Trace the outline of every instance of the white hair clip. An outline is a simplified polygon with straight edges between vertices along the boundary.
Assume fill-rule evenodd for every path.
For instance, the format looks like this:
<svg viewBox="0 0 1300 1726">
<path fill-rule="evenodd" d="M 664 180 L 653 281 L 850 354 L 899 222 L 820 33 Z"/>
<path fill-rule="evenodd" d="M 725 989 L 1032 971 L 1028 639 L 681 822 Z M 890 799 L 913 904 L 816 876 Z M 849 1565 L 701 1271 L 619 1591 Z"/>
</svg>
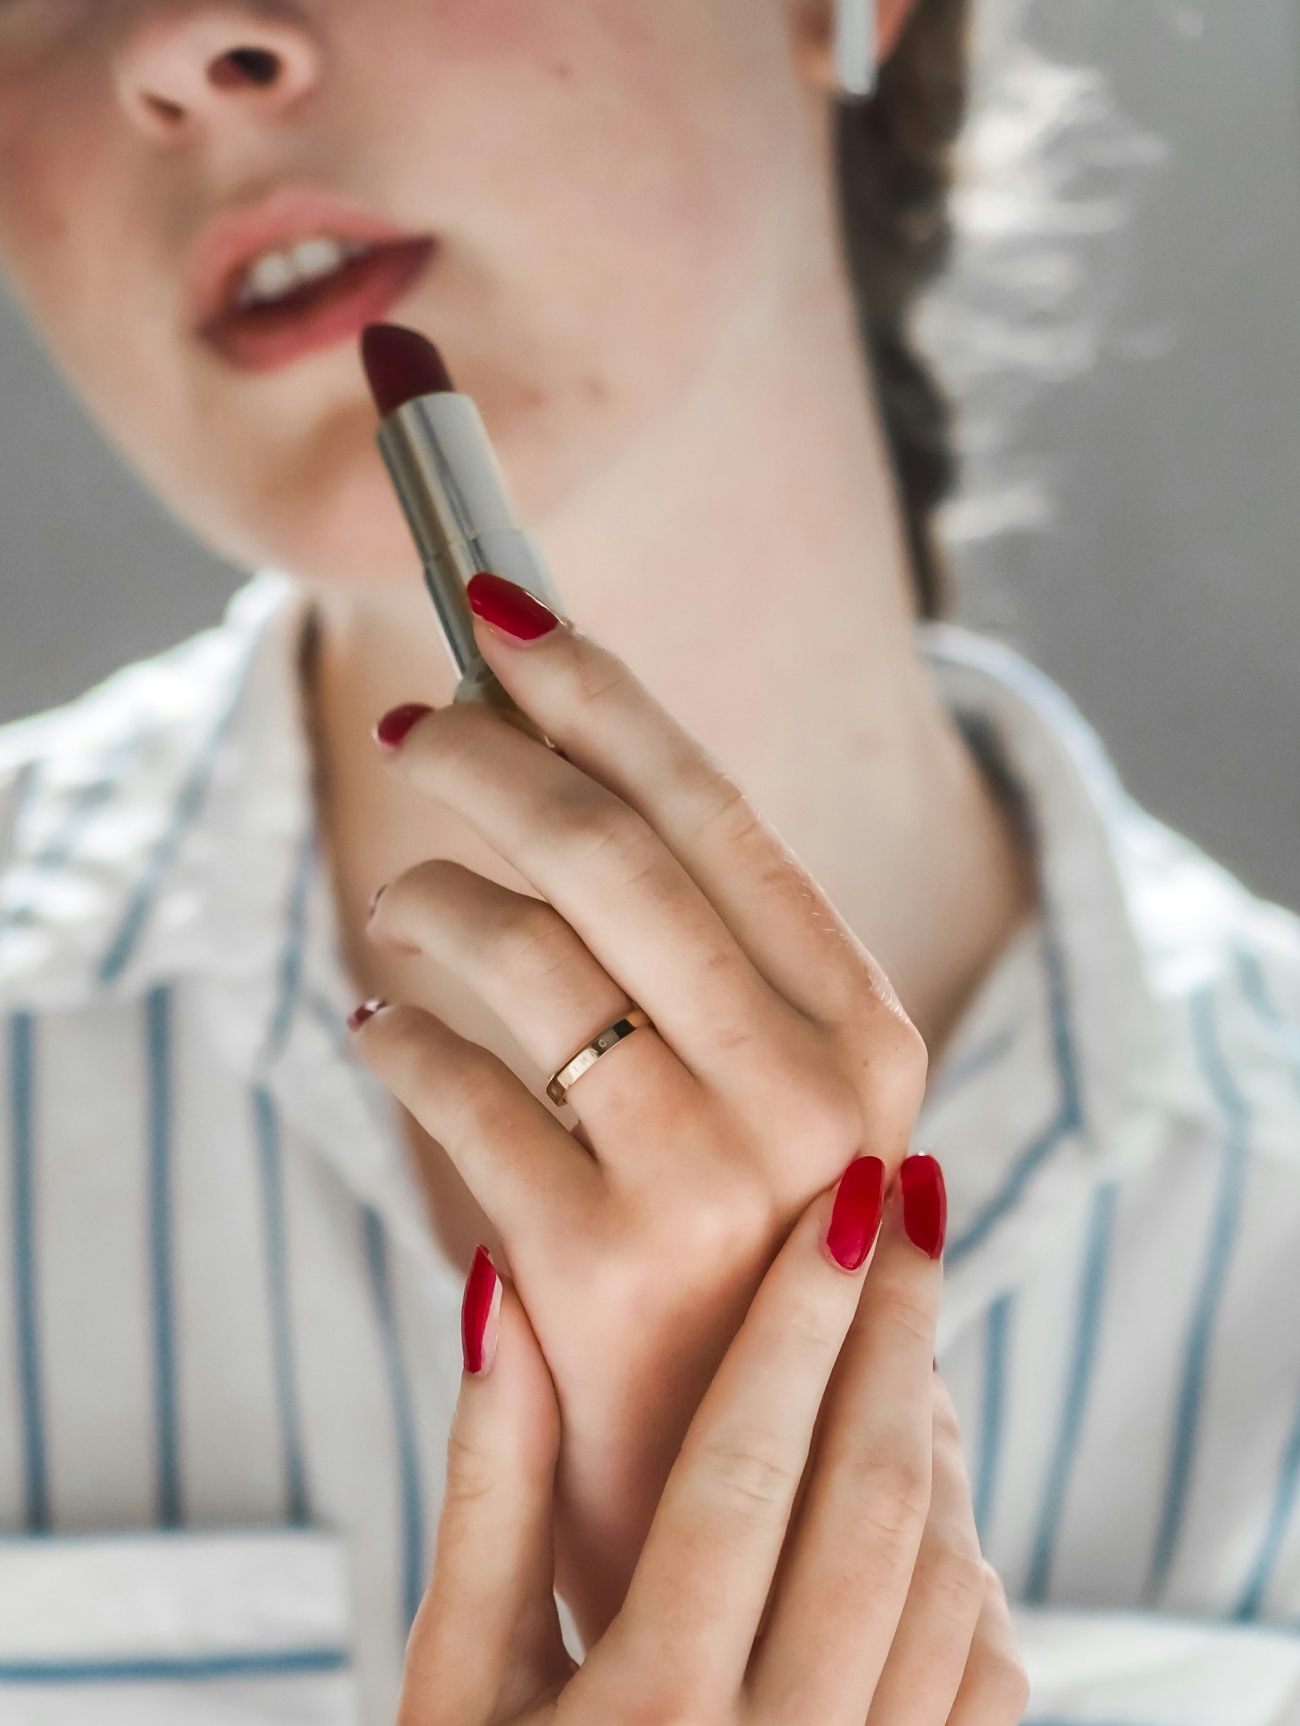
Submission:
<svg viewBox="0 0 1300 1726">
<path fill-rule="evenodd" d="M 870 96 L 875 92 L 877 71 L 877 0 L 835 0 L 834 64 L 841 92 L 847 97 L 862 99 Z"/>
</svg>

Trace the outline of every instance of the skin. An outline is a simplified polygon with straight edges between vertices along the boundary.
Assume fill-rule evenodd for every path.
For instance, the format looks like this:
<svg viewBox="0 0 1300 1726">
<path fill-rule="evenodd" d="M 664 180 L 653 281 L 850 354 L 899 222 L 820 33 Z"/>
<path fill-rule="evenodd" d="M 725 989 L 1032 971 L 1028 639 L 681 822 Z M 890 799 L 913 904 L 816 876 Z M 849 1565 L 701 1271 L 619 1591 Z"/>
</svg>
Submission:
<svg viewBox="0 0 1300 1726">
<path fill-rule="evenodd" d="M 623 1293 L 602 1321 L 542 1253 L 520 1288 L 546 1351 L 565 1421 L 560 1557 L 591 1628 L 615 1611 L 687 1420 L 790 1222 L 871 1133 L 892 1167 L 903 1153 L 924 1082 L 924 1042 L 936 1048 L 1026 912 L 1032 889 L 1016 841 L 917 659 L 897 512 L 836 239 L 829 154 L 828 12 L 820 0 L 419 0 L 287 0 L 266 7 L 173 0 L 9 0 L 0 7 L 0 241 L 17 291 L 93 414 L 175 512 L 231 556 L 291 568 L 312 592 L 320 631 L 307 696 L 344 945 L 359 987 L 423 1015 L 404 1043 L 424 1071 L 454 1046 L 463 1078 L 483 1046 L 531 1082 L 608 1022 L 610 996 L 636 998 L 637 951 L 676 938 L 685 998 L 708 951 L 698 925 L 624 902 L 630 882 L 603 884 L 591 902 L 610 939 L 583 927 L 582 847 L 602 849 L 583 796 L 530 809 L 509 736 L 483 716 L 443 715 L 385 772 L 367 736 L 378 714 L 402 700 L 448 701 L 452 680 L 373 441 L 374 418 L 350 343 L 261 375 L 233 369 L 198 336 L 184 286 L 189 249 L 208 218 L 285 185 L 324 185 L 438 244 L 436 262 L 394 313 L 436 336 L 461 386 L 478 398 L 524 515 L 541 535 L 571 614 L 631 665 L 647 694 L 632 701 L 620 764 L 582 736 L 593 685 L 561 681 L 543 698 L 511 644 L 484 629 L 484 650 L 570 754 L 615 831 L 646 822 L 657 867 L 678 866 L 764 984 L 758 1023 L 730 1000 L 737 1047 L 761 1047 L 789 1077 L 790 1144 L 751 1131 L 728 1164 L 729 1133 L 764 1114 L 765 1085 L 722 1064 L 713 1077 L 733 1112 L 698 1099 L 668 1126 L 727 1172 L 707 1263 L 681 1300 L 679 1240 L 647 1204 L 623 1206 L 617 1259 Z M 851 1014 L 818 1014 L 751 951 L 767 910 L 763 881 L 723 907 L 683 860 L 682 783 L 653 762 L 670 711 L 693 784 L 744 790 L 803 861 L 773 868 L 810 914 L 792 942 L 791 975 L 821 965 L 830 936 L 869 1011 L 865 1044 L 845 1035 Z M 563 1221 L 526 1169 L 496 1184 L 451 1149 L 418 1084 L 407 1085 L 413 1146 L 441 1238 L 464 1263 L 481 1237 L 524 1253 L 527 1233 L 504 1221 L 523 1198 L 554 1235 Z M 515 1023 L 483 957 L 499 932 L 501 902 L 471 880 L 545 893 L 574 942 Z M 639 1118 L 654 1088 L 632 1044 L 583 1084 Z M 269 89 L 213 80 L 222 54 L 252 45 L 274 55 L 281 74 Z M 582 1119 L 598 1165 L 626 1166 L 636 1136 Z M 386 920 L 404 903 L 419 928 L 370 927 L 370 896 L 388 882 Z M 587 653 L 614 690 L 633 686 L 564 631 L 537 654 Z M 682 1031 L 668 1055 L 698 1079 L 700 1035 Z M 906 20 L 907 0 L 890 0 L 880 17 L 887 46 Z M 385 1021 L 362 1038 L 362 1055 L 384 1071 Z M 538 1027 L 582 1023 L 558 1055 Z M 482 783 L 506 788 L 492 821 L 475 798 Z M 507 1067 L 493 1066 L 491 1097 L 514 1096 Z M 433 857 L 461 867 L 432 877 L 408 874 Z M 729 837 L 748 853 L 744 813 Z M 488 1162 L 502 1147 L 481 1121 Z"/>
<path fill-rule="evenodd" d="M 940 1269 L 906 1240 L 895 1197 L 870 1270 L 846 1275 L 821 1250 L 832 1205 L 823 1194 L 795 1226 L 701 1404 L 667 1484 L 623 1609 L 577 1670 L 562 1646 L 551 1587 L 552 1478 L 561 1424 L 543 1357 L 514 1292 L 506 1289 L 489 1339 L 490 1365 L 461 1386 L 434 1577 L 413 1629 L 398 1726 L 595 1726 L 690 1721 L 700 1726 L 777 1726 L 792 1721 L 849 1726 L 1016 1726 L 1029 1695 L 998 1578 L 980 1561 L 955 1418 L 929 1360 L 939 1305 Z"/>
</svg>

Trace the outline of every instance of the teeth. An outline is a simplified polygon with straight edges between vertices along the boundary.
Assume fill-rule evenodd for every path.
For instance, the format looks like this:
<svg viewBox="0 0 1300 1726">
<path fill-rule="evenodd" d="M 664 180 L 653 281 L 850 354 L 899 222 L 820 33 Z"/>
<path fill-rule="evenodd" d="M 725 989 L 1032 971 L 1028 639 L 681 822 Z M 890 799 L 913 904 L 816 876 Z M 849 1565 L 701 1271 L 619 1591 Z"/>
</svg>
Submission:
<svg viewBox="0 0 1300 1726">
<path fill-rule="evenodd" d="M 302 286 L 329 277 L 349 261 L 371 249 L 362 243 L 321 236 L 308 239 L 291 248 L 268 252 L 257 258 L 247 270 L 237 296 L 238 303 L 243 306 L 271 303 L 283 298 Z"/>
</svg>

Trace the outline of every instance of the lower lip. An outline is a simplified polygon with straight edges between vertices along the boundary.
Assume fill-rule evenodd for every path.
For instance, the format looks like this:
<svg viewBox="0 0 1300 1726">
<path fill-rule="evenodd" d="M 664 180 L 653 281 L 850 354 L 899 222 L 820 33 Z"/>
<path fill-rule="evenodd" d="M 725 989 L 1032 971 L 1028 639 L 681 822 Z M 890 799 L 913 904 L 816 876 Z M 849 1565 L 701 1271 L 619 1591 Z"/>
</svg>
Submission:
<svg viewBox="0 0 1300 1726">
<path fill-rule="evenodd" d="M 306 286 L 277 303 L 225 311 L 201 330 L 203 339 L 225 362 L 241 370 L 270 372 L 309 354 L 354 338 L 367 324 L 382 320 L 423 275 L 436 247 L 431 239 L 381 245 L 350 262 L 324 281 Z"/>
</svg>

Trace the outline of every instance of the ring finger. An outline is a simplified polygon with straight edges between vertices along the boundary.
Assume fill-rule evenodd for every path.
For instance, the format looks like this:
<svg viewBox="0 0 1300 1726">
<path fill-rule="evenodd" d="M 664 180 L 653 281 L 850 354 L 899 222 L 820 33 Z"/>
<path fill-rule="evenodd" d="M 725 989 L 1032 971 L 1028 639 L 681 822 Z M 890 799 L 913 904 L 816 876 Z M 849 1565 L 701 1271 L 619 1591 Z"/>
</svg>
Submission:
<svg viewBox="0 0 1300 1726">
<path fill-rule="evenodd" d="M 622 1018 L 635 1006 L 559 914 L 543 901 L 514 892 L 450 861 L 431 861 L 409 870 L 383 892 L 372 914 L 369 933 L 379 942 L 413 948 L 453 973 L 479 996 L 545 1074 L 555 1072 L 604 1030 Z M 668 1110 L 680 1121 L 695 1102 L 696 1082 L 652 1028 L 644 1027 L 609 1051 L 573 1087 L 569 1099 L 599 1151 L 603 1140 L 638 1149 L 651 1119 L 644 1100 L 654 1098 L 653 1116 Z M 627 1128 L 639 1126 L 633 1147 L 627 1144 Z"/>
</svg>

